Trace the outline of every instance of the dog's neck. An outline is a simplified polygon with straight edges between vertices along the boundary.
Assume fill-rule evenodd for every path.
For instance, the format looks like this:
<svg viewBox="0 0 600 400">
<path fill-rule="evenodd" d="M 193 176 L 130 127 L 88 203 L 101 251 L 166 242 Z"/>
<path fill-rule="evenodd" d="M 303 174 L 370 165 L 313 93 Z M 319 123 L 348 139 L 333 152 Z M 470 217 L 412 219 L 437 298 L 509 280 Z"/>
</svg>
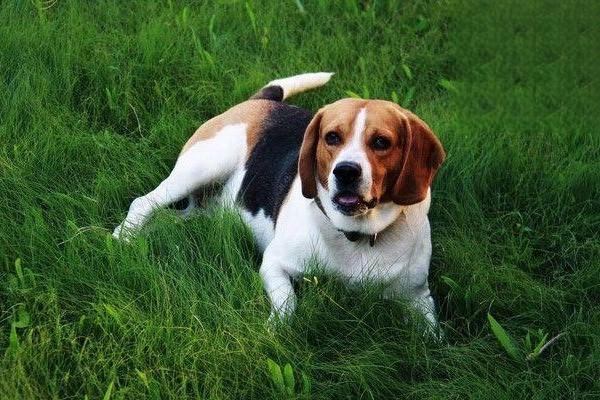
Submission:
<svg viewBox="0 0 600 400">
<path fill-rule="evenodd" d="M 355 242 L 363 238 L 367 238 L 371 247 L 375 246 L 375 243 L 378 233 L 370 234 L 365 234 L 358 231 L 348 231 L 341 229 L 337 229 L 343 233 L 347 240 L 352 241 L 350 242 Z M 327 214 L 318 196 L 313 199 L 318 208 L 331 223 L 331 220 Z"/>
<path fill-rule="evenodd" d="M 429 209 L 430 201 L 430 196 L 429 192 L 424 201 L 410 206 L 403 206 L 392 203 L 382 203 L 360 215 L 354 216 L 348 216 L 339 212 L 329 198 L 327 192 L 324 188 L 319 187 L 319 195 L 314 198 L 314 204 L 321 214 L 332 224 L 335 229 L 339 231 L 350 241 L 354 242 L 360 240 L 368 241 L 371 246 L 374 246 L 379 235 L 385 234 L 385 231 L 399 221 L 401 221 L 415 227 L 421 224 L 425 219 Z"/>
</svg>

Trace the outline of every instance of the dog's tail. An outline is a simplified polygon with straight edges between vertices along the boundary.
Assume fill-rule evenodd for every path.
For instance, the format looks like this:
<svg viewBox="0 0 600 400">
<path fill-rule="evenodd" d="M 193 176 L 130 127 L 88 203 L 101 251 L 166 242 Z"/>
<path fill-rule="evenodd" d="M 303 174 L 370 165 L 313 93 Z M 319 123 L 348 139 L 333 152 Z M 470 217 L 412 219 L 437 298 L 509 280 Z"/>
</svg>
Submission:
<svg viewBox="0 0 600 400">
<path fill-rule="evenodd" d="M 328 72 L 318 72 L 314 73 L 306 73 L 289 77 L 274 80 L 270 82 L 258 92 L 250 98 L 252 99 L 263 99 L 277 101 L 282 101 L 298 93 L 319 87 L 327 83 L 333 74 Z"/>
</svg>

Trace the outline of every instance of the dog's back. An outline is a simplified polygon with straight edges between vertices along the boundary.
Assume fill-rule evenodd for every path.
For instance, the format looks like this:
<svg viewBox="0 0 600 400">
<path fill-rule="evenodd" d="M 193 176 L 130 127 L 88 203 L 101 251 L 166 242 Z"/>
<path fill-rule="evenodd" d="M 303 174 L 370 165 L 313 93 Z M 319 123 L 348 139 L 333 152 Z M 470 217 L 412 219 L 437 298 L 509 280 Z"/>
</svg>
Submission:
<svg viewBox="0 0 600 400">
<path fill-rule="evenodd" d="M 244 164 L 245 174 L 237 196 L 243 205 L 244 209 L 255 215 L 261 211 L 276 224 L 280 207 L 288 193 L 292 183 L 298 172 L 298 158 L 300 149 L 305 131 L 312 117 L 312 113 L 308 111 L 298 107 L 279 102 L 273 106 L 265 117 L 261 125 L 258 139 Z"/>
</svg>

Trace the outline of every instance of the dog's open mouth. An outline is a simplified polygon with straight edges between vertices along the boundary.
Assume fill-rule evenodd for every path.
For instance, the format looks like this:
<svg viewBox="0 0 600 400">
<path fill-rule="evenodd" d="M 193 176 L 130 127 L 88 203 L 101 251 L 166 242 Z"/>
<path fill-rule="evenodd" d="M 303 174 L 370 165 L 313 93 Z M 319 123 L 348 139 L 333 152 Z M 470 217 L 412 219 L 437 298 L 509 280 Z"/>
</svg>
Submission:
<svg viewBox="0 0 600 400">
<path fill-rule="evenodd" d="M 364 212 L 369 208 L 372 208 L 374 205 L 374 201 L 367 202 L 359 195 L 354 193 L 346 192 L 343 192 L 336 194 L 333 200 L 340 212 L 347 215 L 353 215 Z"/>
</svg>

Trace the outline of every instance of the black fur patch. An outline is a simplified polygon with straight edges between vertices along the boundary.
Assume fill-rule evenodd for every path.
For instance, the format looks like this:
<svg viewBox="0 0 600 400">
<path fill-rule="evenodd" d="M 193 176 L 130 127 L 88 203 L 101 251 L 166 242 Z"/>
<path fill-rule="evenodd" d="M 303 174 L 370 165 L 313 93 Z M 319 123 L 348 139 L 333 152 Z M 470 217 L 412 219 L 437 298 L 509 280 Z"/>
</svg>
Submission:
<svg viewBox="0 0 600 400">
<path fill-rule="evenodd" d="M 283 101 L 284 92 L 282 87 L 277 85 L 272 86 L 268 86 L 263 88 L 258 92 L 251 97 L 251 99 L 261 99 L 277 101 Z"/>
<path fill-rule="evenodd" d="M 284 103 L 277 103 L 263 124 L 261 136 L 252 151 L 246 163 L 246 173 L 242 182 L 238 198 L 247 210 L 255 215 L 262 209 L 267 216 L 276 222 L 280 208 L 297 174 L 298 158 L 305 130 L 312 118 L 312 112 Z"/>
</svg>

